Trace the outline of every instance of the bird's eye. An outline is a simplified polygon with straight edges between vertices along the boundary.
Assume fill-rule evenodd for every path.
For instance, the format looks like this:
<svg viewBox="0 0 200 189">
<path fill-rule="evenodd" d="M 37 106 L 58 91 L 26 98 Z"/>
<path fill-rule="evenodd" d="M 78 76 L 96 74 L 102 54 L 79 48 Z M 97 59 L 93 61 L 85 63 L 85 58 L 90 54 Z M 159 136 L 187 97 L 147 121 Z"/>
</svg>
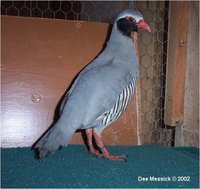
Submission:
<svg viewBox="0 0 200 189">
<path fill-rule="evenodd" d="M 135 22 L 135 19 L 132 17 L 131 16 L 127 16 L 126 19 L 131 22 Z"/>
</svg>

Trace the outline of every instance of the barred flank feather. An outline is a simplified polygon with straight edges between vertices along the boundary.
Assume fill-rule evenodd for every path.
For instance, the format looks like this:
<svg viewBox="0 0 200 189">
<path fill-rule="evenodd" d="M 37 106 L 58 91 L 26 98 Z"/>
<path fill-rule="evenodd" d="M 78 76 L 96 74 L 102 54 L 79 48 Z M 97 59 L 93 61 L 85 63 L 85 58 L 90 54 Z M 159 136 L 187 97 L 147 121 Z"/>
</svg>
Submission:
<svg viewBox="0 0 200 189">
<path fill-rule="evenodd" d="M 129 85 L 122 91 L 117 99 L 117 100 L 113 107 L 106 115 L 103 119 L 102 122 L 102 126 L 105 127 L 110 124 L 114 121 L 118 119 L 124 111 L 129 103 L 134 92 L 135 84 L 135 79 L 133 79 Z"/>
</svg>

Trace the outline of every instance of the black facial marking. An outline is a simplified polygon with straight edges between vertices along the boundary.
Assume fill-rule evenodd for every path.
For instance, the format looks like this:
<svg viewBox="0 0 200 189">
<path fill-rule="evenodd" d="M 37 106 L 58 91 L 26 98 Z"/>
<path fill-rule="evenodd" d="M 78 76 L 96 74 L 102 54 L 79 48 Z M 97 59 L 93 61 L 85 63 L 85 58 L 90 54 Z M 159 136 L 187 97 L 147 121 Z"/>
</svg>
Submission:
<svg viewBox="0 0 200 189">
<path fill-rule="evenodd" d="M 131 32 L 133 31 L 137 32 L 138 31 L 138 27 L 135 21 L 130 21 L 125 18 L 122 18 L 117 21 L 117 26 L 120 32 L 124 35 L 128 37 L 131 37 Z"/>
</svg>

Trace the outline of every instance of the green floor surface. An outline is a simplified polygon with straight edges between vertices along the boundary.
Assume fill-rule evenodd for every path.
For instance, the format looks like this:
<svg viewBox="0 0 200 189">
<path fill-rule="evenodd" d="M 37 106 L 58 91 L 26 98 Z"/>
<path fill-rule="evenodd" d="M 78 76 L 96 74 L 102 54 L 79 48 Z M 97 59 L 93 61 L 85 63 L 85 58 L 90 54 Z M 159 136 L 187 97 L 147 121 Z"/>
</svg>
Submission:
<svg viewBox="0 0 200 189">
<path fill-rule="evenodd" d="M 34 151 L 29 148 L 21 148 L 1 149 L 1 188 L 10 188 L 14 187 L 21 188 L 25 188 L 29 187 L 33 188 L 37 187 L 42 188 L 115 188 L 194 188 L 199 188 L 199 153 L 198 148 L 183 147 L 177 148 L 162 147 L 157 145 L 131 146 L 115 147 L 108 147 L 108 148 L 112 154 L 128 154 L 127 162 L 121 161 L 112 161 L 94 157 L 88 154 L 85 146 L 81 145 L 71 145 L 58 151 L 52 156 L 39 160 L 35 159 Z"/>
</svg>

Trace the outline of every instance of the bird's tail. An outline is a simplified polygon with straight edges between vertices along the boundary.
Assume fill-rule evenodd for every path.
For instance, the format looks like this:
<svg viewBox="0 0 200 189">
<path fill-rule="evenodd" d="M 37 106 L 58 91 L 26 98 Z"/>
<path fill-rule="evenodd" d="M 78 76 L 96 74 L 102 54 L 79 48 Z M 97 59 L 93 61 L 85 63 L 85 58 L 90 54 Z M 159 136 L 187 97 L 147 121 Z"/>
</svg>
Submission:
<svg viewBox="0 0 200 189">
<path fill-rule="evenodd" d="M 70 143 L 72 136 L 74 132 L 75 131 L 70 128 L 67 130 L 67 128 L 64 132 L 61 128 L 60 129 L 58 125 L 55 125 L 47 131 L 39 140 L 34 146 L 35 150 L 36 148 L 40 159 L 46 156 L 51 154 L 62 146 L 66 146 Z"/>
</svg>

